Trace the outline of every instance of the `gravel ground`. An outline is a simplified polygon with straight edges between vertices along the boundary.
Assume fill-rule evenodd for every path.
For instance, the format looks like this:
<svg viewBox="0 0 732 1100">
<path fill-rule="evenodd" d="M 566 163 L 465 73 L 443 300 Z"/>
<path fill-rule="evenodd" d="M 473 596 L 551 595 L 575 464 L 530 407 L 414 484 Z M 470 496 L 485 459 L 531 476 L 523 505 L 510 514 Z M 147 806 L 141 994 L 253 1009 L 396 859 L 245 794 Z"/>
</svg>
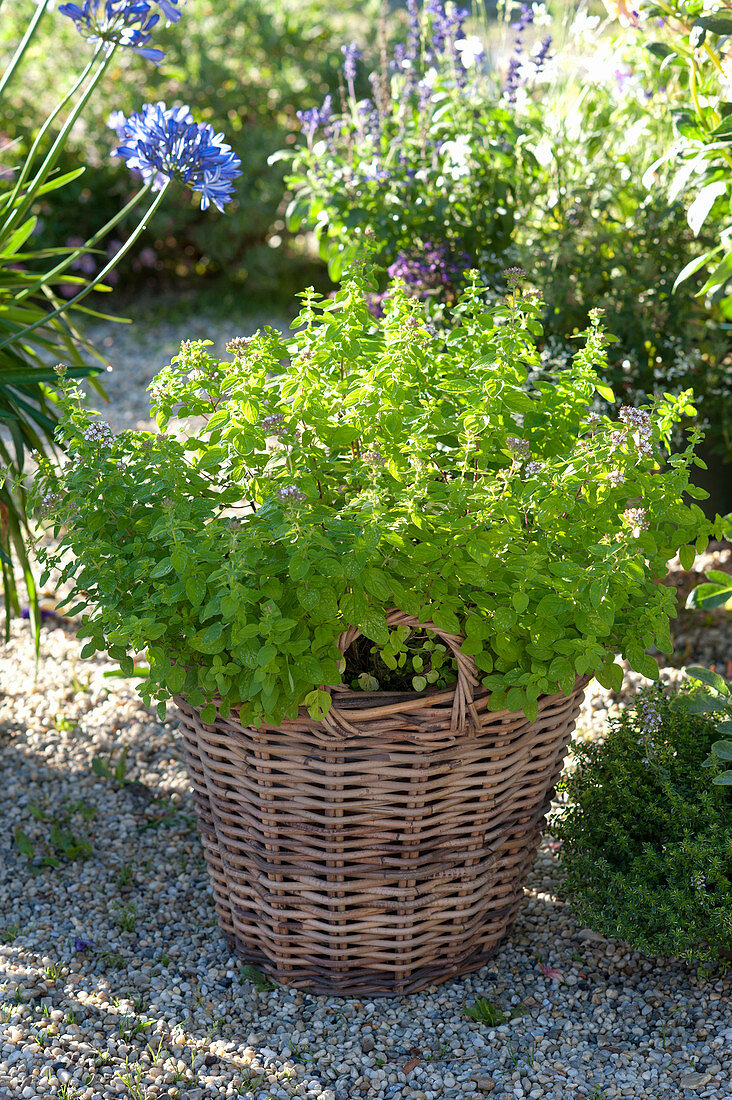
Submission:
<svg viewBox="0 0 732 1100">
<path fill-rule="evenodd" d="M 561 870 L 553 843 L 546 840 L 527 884 L 527 899 L 509 939 L 491 964 L 473 976 L 407 997 L 373 1001 L 320 997 L 281 988 L 263 991 L 245 977 L 218 932 L 172 712 L 164 725 L 138 700 L 133 681 L 104 677 L 114 666 L 100 656 L 81 662 L 72 623 L 51 618 L 44 627 L 38 681 L 33 685 L 33 652 L 28 623 L 14 622 L 10 644 L 0 652 L 0 747 L 4 768 L 0 797 L 8 851 L 0 875 L 0 1098 L 179 1097 L 183 1100 L 250 1095 L 254 1100 L 382 1098 L 392 1100 L 471 1100 L 482 1097 L 663 1100 L 694 1097 L 728 1100 L 732 1092 L 732 1019 L 729 977 L 703 981 L 685 964 L 647 958 L 578 926 L 561 900 Z M 694 660 L 721 662 L 730 652 L 730 623 L 722 617 L 692 615 L 679 624 L 677 645 L 694 649 Z M 596 736 L 622 699 L 592 684 L 577 728 L 580 737 Z M 495 1029 L 464 1018 L 463 1006 L 485 996 L 505 1010 L 521 1004 L 525 1014 Z M 93 756 L 117 759 L 127 750 L 125 785 L 94 773 Z M 697 564 L 730 567 L 732 549 L 723 548 Z M 57 867 L 42 865 L 55 840 L 68 848 Z M 28 837 L 30 859 L 10 839 L 17 827 Z M 682 674 L 671 666 L 662 675 L 672 683 Z M 626 696 L 641 679 L 628 674 Z"/>
<path fill-rule="evenodd" d="M 113 370 L 98 376 L 109 397 L 108 405 L 84 382 L 82 387 L 90 394 L 90 405 L 98 409 L 116 433 L 125 429 L 151 430 L 154 426 L 149 414 L 149 396 L 146 389 L 155 374 L 170 362 L 171 357 L 177 354 L 182 339 L 211 339 L 214 343 L 210 354 L 226 357 L 225 346 L 235 336 L 251 334 L 268 323 L 281 331 L 288 330 L 288 318 L 243 312 L 238 322 L 200 316 L 170 322 L 156 323 L 154 330 L 138 324 L 130 325 L 102 323 L 88 327 L 87 333 L 92 342 L 108 360 Z"/>
<path fill-rule="evenodd" d="M 560 897 L 561 871 L 554 843 L 546 840 L 527 883 L 526 900 L 511 934 L 491 964 L 475 975 L 407 997 L 372 1001 L 314 996 L 281 988 L 263 989 L 243 975 L 218 931 L 172 711 L 164 725 L 139 701 L 133 681 L 104 677 L 114 666 L 99 655 L 81 662 L 73 623 L 51 616 L 44 626 L 37 682 L 28 623 L 13 622 L 10 644 L 0 651 L 0 749 L 3 765 L 0 801 L 7 855 L 0 869 L 0 1100 L 10 1097 L 108 1098 L 177 1097 L 188 1100 L 246 1095 L 256 1100 L 360 1100 L 472 1100 L 478 1098 L 685 1100 L 728 1100 L 732 1094 L 731 977 L 702 980 L 685 964 L 644 957 L 578 926 Z M 113 406 L 103 413 L 116 429 L 147 426 L 147 383 L 184 337 L 212 336 L 219 349 L 233 335 L 254 330 L 260 320 L 234 331 L 205 321 L 165 327 L 146 342 L 113 328 L 101 336 L 117 370 L 106 380 Z M 714 663 L 725 672 L 732 649 L 732 622 L 721 613 L 684 615 L 675 625 L 676 664 Z M 622 697 L 590 685 L 578 725 L 578 737 L 594 737 L 642 678 L 628 673 Z M 497 1028 L 467 1020 L 462 1008 L 481 996 L 505 1010 L 521 1005 L 525 1013 Z M 697 560 L 694 575 L 672 562 L 672 582 L 683 592 L 710 565 L 732 572 L 732 548 L 722 545 Z M 117 762 L 125 749 L 124 783 L 100 776 L 91 767 L 95 755 Z M 43 865 L 55 845 L 66 850 L 55 866 Z M 26 855 L 11 840 L 17 828 L 26 836 Z M 682 675 L 672 664 L 662 674 L 671 684 Z"/>
</svg>

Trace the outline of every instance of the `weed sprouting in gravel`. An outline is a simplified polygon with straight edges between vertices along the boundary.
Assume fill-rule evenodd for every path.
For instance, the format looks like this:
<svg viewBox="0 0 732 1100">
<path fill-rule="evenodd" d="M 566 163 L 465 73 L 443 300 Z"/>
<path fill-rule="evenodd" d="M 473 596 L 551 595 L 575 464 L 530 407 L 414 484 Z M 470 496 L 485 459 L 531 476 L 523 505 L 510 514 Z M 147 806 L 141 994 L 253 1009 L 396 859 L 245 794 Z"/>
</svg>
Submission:
<svg viewBox="0 0 732 1100">
<path fill-rule="evenodd" d="M 276 983 L 255 967 L 249 964 L 242 964 L 239 968 L 239 972 L 241 980 L 245 980 L 251 983 L 258 992 L 270 992 L 277 988 Z"/>
<path fill-rule="evenodd" d="M 137 906 L 129 902 L 123 905 L 117 903 L 114 908 L 114 917 L 116 925 L 123 931 L 130 932 L 134 930 L 137 919 Z"/>
<path fill-rule="evenodd" d="M 493 1027 L 500 1026 L 525 1013 L 523 1006 L 517 1006 L 510 1009 L 508 1013 L 505 1012 L 487 998 L 479 998 L 471 1005 L 464 1008 L 464 1015 L 470 1019 L 487 1024 Z"/>
</svg>

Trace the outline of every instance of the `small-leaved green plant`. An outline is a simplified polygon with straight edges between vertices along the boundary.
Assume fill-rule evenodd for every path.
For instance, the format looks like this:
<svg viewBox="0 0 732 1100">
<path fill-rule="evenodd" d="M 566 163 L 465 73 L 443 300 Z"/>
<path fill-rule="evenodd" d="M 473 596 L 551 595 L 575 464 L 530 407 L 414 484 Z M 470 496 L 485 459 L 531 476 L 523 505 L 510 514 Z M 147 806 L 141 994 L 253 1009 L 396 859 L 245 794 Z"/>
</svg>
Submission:
<svg viewBox="0 0 732 1100">
<path fill-rule="evenodd" d="M 714 713 L 693 713 L 687 703 L 697 697 L 687 684 L 677 698 L 655 688 L 639 694 L 635 706 L 627 708 L 611 721 L 604 741 L 575 746 L 576 767 L 565 782 L 568 801 L 554 830 L 562 840 L 562 859 L 566 876 L 565 893 L 579 921 L 605 936 L 620 940 L 647 954 L 684 957 L 687 961 L 716 964 L 732 949 L 732 805 L 728 790 L 712 784 L 702 767 L 717 738 Z"/>
<path fill-rule="evenodd" d="M 690 392 L 659 397 L 645 408 L 620 407 L 616 419 L 591 412 L 596 392 L 614 400 L 601 378 L 608 341 L 595 313 L 572 364 L 531 384 L 542 304 L 520 291 L 522 272 L 508 272 L 512 293 L 493 310 L 486 307 L 476 276 L 454 306 L 455 327 L 446 338 L 427 330 L 419 305 L 395 284 L 382 319 L 372 317 L 366 298 L 375 285 L 370 268 L 359 263 L 332 300 L 307 290 L 292 339 L 268 328 L 229 344 L 230 359 L 212 358 L 206 341 L 187 342 L 149 386 L 159 434 L 128 430 L 117 436 L 86 409 L 60 369 L 62 419 L 59 434 L 71 457 L 61 472 L 42 459 L 33 499 L 53 516 L 55 543 L 38 546 L 46 583 L 52 565 L 72 584 L 67 615 L 82 612 L 83 657 L 104 649 L 129 674 L 135 653 L 146 646 L 150 672 L 137 686 L 146 704 L 155 698 L 162 718 L 169 698 L 183 696 L 210 722 L 238 707 L 243 724 L 294 718 L 303 704 L 315 720 L 325 715 L 347 668 L 336 642 L 349 625 L 368 639 L 361 671 L 374 676 L 371 648 L 398 663 L 406 641 L 396 643 L 385 616 L 395 608 L 433 629 L 463 637 L 462 652 L 474 658 L 492 710 L 507 708 L 535 718 L 541 694 L 572 691 L 578 677 L 593 675 L 616 690 L 623 680 L 618 651 L 644 676 L 658 675 L 650 646 L 670 653 L 669 617 L 675 614 L 674 592 L 658 582 L 677 551 L 686 563 L 706 544 L 711 526 L 691 497 L 707 495 L 688 483 L 697 429 L 682 453 L 670 453 L 670 437 L 683 418 L 693 413 Z M 435 664 L 426 650 L 422 669 Z"/>
</svg>

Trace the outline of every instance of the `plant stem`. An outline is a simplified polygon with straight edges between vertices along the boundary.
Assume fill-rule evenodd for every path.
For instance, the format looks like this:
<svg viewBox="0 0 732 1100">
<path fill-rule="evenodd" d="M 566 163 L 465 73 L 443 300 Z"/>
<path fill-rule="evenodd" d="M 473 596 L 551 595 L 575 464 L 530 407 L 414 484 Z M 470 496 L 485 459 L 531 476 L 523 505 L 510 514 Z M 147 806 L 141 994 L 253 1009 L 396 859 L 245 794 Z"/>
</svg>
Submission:
<svg viewBox="0 0 732 1100">
<path fill-rule="evenodd" d="M 44 136 L 58 115 L 82 85 L 94 65 L 99 53 L 97 50 L 80 76 L 69 91 L 46 120 L 38 132 L 26 157 L 20 174 L 16 182 L 13 190 L 7 202 L 12 214 L 18 195 L 30 172 L 35 155 Z"/>
<path fill-rule="evenodd" d="M 80 247 L 66 257 L 54 268 L 42 276 L 34 283 L 28 286 L 14 298 L 15 304 L 23 301 L 33 293 L 45 285 L 69 267 L 77 257 L 91 249 L 133 209 L 150 190 L 150 185 L 136 193 L 130 201 L 109 221 Z M 102 278 L 101 274 L 92 281 L 91 286 L 98 285 Z M 113 263 L 117 262 L 116 256 Z"/>
<path fill-rule="evenodd" d="M 38 6 L 11 60 L 7 69 L 0 80 L 0 96 L 2 95 L 10 79 L 21 60 L 30 42 L 34 35 L 38 25 L 46 10 L 49 0 L 44 0 Z"/>
<path fill-rule="evenodd" d="M 55 140 L 34 178 L 31 182 L 23 200 L 16 209 L 12 211 L 6 221 L 2 231 L 3 235 L 17 221 L 23 218 L 30 208 L 37 192 L 55 166 L 63 149 L 66 139 L 89 99 L 96 85 L 111 62 L 116 47 L 113 47 L 100 66 L 70 114 Z"/>
<path fill-rule="evenodd" d="M 122 248 L 93 281 L 74 297 L 32 324 L 12 334 L 0 343 L 0 349 L 17 341 L 39 327 L 46 324 L 61 314 L 75 306 L 93 290 L 119 262 L 132 247 L 141 234 L 147 227 L 147 221 L 155 212 L 160 205 L 170 185 L 170 179 L 157 195 L 134 232 L 124 244 Z"/>
</svg>

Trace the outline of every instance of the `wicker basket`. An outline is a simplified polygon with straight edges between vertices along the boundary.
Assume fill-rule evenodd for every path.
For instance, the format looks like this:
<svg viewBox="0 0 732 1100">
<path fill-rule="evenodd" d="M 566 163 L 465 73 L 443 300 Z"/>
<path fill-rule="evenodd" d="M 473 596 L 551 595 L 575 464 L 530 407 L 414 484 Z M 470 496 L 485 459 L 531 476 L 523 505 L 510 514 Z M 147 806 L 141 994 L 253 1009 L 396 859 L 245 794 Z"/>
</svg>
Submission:
<svg viewBox="0 0 732 1100">
<path fill-rule="evenodd" d="M 521 713 L 489 712 L 471 659 L 460 652 L 461 639 L 396 611 L 387 620 L 435 631 L 456 655 L 459 673 L 456 688 L 438 693 L 370 695 L 333 688 L 334 705 L 324 722 L 315 722 L 305 713 L 279 727 L 242 728 L 233 709 L 229 719 L 203 724 L 198 710 L 177 697 L 187 757 L 219 921 L 229 943 L 241 957 L 278 980 L 312 992 L 351 995 L 400 995 L 481 968 L 508 931 L 522 899 L 524 879 L 535 857 L 543 823 L 588 680 L 577 681 L 572 696 L 554 695 L 540 698 L 538 719 L 532 723 Z M 359 633 L 352 628 L 339 638 L 343 653 Z"/>
</svg>

